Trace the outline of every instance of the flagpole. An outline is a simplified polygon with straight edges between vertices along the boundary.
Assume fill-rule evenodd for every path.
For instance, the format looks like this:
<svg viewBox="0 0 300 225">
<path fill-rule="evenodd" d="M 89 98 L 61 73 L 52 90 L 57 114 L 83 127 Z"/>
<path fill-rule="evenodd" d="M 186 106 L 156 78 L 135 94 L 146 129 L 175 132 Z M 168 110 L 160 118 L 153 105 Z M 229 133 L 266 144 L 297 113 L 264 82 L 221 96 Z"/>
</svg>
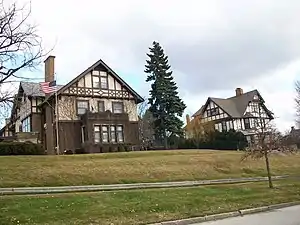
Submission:
<svg viewBox="0 0 300 225">
<path fill-rule="evenodd" d="M 55 92 L 55 104 L 56 118 L 55 116 L 56 120 L 56 152 L 58 156 L 60 152 L 59 147 L 59 129 L 58 131 L 59 126 L 58 122 L 59 118 L 58 113 L 58 97 L 57 93 L 58 89 L 56 85 Z"/>
</svg>

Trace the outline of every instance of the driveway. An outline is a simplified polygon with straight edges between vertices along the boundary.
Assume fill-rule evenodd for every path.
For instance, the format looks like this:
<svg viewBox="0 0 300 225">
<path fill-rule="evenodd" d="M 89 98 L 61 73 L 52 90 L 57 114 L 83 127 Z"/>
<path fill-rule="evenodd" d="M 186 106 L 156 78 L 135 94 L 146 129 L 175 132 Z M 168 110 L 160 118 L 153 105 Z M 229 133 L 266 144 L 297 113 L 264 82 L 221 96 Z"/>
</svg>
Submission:
<svg viewBox="0 0 300 225">
<path fill-rule="evenodd" d="M 249 215 L 247 215 L 240 217 L 235 217 L 221 220 L 217 221 L 208 222 L 193 224 L 190 225 L 257 225 L 261 224 L 266 225 L 300 225 L 300 205 L 297 206 L 294 206 L 275 210 L 267 212 Z"/>
</svg>

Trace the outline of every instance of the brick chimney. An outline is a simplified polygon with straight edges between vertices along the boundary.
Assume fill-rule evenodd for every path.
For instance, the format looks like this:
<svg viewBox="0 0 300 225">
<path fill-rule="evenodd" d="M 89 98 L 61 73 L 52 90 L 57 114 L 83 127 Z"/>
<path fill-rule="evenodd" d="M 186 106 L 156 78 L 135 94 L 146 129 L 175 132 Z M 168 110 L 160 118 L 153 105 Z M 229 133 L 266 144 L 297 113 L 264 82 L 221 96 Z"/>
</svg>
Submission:
<svg viewBox="0 0 300 225">
<path fill-rule="evenodd" d="M 54 81 L 54 66 L 55 56 L 51 56 L 51 55 L 44 61 L 45 65 L 45 82 L 49 82 Z"/>
<path fill-rule="evenodd" d="M 236 88 L 235 93 L 236 91 L 236 96 L 239 96 L 243 94 L 243 89 L 241 88 Z"/>
<path fill-rule="evenodd" d="M 187 113 L 186 115 L 186 120 L 187 124 L 190 124 L 190 117 Z"/>
</svg>

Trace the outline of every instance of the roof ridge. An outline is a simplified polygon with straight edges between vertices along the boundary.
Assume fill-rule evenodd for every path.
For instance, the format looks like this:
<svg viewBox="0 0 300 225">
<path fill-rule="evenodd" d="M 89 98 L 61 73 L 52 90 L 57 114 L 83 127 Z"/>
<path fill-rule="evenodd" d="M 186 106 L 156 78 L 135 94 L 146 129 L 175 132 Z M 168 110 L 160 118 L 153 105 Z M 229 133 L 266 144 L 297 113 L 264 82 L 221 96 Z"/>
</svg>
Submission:
<svg viewBox="0 0 300 225">
<path fill-rule="evenodd" d="M 227 100 L 226 98 L 222 98 L 212 97 L 208 97 L 212 99 Z"/>
<path fill-rule="evenodd" d="M 40 82 L 34 82 L 28 81 L 30 82 L 24 81 L 20 81 L 20 83 L 29 84 L 29 83 L 32 84 L 40 84 Z M 65 84 L 57 84 L 57 86 L 65 86 Z"/>
<path fill-rule="evenodd" d="M 237 96 L 236 95 L 231 97 L 225 99 L 230 99 L 240 97 L 250 93 L 253 92 L 257 91 L 257 89 L 252 89 L 254 90 L 249 91 Z"/>
</svg>

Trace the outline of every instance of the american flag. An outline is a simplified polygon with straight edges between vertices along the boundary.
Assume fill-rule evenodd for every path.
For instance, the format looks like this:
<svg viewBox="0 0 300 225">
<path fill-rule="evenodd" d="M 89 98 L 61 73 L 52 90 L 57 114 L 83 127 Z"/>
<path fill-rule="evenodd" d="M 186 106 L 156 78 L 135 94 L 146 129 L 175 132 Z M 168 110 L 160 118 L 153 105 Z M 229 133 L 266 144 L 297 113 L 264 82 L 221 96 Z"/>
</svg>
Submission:
<svg viewBox="0 0 300 225">
<path fill-rule="evenodd" d="M 52 81 L 50 82 L 41 82 L 40 85 L 42 91 L 46 94 L 52 93 L 56 91 L 57 90 L 56 81 Z"/>
</svg>

